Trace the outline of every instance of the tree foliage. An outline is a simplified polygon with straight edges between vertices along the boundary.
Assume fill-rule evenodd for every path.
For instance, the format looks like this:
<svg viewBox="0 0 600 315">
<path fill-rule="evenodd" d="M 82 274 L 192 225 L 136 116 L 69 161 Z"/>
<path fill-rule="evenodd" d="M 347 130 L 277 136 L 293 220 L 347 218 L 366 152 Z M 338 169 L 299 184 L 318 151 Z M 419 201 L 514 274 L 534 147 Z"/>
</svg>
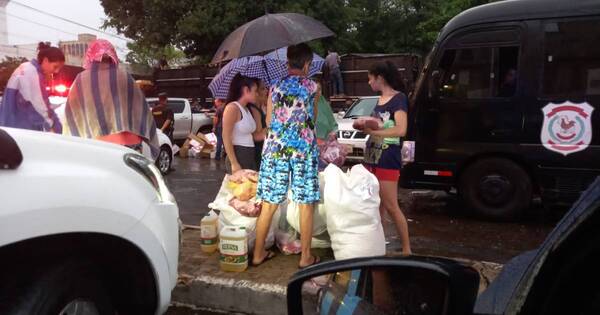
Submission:
<svg viewBox="0 0 600 315">
<path fill-rule="evenodd" d="M 0 63 L 0 86 L 1 92 L 3 92 L 12 74 L 17 67 L 21 64 L 27 61 L 27 59 L 20 57 L 14 57 L 6 56 Z"/>
<path fill-rule="evenodd" d="M 209 60 L 227 35 L 241 25 L 268 12 L 272 13 L 285 12 L 294 12 L 306 14 L 321 21 L 337 34 L 335 38 L 316 42 L 312 44 L 322 53 L 325 44 L 343 53 L 352 52 L 367 52 L 390 53 L 407 52 L 424 53 L 429 50 L 439 31 L 448 20 L 458 13 L 466 9 L 493 0 L 256 0 L 252 1 L 242 0 L 165 0 L 101 0 L 108 18 L 105 22 L 106 27 L 113 27 L 126 36 L 133 39 L 141 47 L 162 47 L 173 45 L 185 51 L 186 55 Z"/>
</svg>

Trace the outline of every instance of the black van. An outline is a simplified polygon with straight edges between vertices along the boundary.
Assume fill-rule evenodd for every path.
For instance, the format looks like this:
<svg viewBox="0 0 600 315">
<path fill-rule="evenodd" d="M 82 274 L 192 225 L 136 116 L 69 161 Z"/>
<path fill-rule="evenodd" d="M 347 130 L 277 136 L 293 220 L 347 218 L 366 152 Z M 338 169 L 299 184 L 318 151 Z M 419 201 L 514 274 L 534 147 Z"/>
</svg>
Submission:
<svg viewBox="0 0 600 315">
<path fill-rule="evenodd" d="M 473 8 L 454 17 L 442 30 L 420 74 L 409 108 L 409 128 L 403 154 L 405 161 L 402 177 L 403 187 L 449 190 L 456 188 L 469 208 L 488 218 L 507 219 L 516 217 L 529 206 L 533 195 L 539 195 L 546 205 L 571 204 L 600 173 L 600 110 L 594 110 L 600 103 L 600 0 L 506 0 Z"/>
</svg>

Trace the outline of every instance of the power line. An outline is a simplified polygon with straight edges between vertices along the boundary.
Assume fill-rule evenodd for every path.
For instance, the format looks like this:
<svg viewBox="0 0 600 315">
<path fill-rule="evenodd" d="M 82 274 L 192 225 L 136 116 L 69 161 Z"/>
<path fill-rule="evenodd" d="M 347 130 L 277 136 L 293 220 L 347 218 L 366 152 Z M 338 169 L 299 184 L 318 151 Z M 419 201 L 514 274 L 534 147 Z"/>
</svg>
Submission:
<svg viewBox="0 0 600 315">
<path fill-rule="evenodd" d="M 6 15 L 9 16 L 28 22 L 33 24 L 51 29 L 67 34 L 71 35 L 78 36 L 78 34 L 67 31 L 51 26 L 41 23 L 24 18 L 7 12 Z"/>
<path fill-rule="evenodd" d="M 78 34 L 61 29 L 45 24 L 30 20 L 7 12 L 5 12 L 6 15 L 30 23 L 43 27 L 57 31 L 66 34 L 72 35 L 76 37 L 78 36 Z M 127 50 L 117 45 L 114 45 L 117 49 L 126 54 Z M 6 34 L 11 35 L 11 33 L 5 32 L 1 32 Z M 32 39 L 34 39 L 33 37 L 29 37 L 29 36 L 24 35 L 22 36 L 28 37 Z M 43 41 L 45 40 L 41 40 L 35 39 L 37 41 Z M 17 36 L 19 35 L 15 34 L 13 34 Z"/>
<path fill-rule="evenodd" d="M 9 3 L 13 3 L 15 4 L 34 11 L 63 21 L 71 23 L 90 30 L 100 32 L 110 36 L 116 38 L 126 41 L 129 41 L 129 39 L 122 37 L 118 35 L 107 32 L 103 30 L 86 25 L 78 22 L 61 17 L 45 11 L 26 5 L 16 1 L 12 1 Z"/>
</svg>

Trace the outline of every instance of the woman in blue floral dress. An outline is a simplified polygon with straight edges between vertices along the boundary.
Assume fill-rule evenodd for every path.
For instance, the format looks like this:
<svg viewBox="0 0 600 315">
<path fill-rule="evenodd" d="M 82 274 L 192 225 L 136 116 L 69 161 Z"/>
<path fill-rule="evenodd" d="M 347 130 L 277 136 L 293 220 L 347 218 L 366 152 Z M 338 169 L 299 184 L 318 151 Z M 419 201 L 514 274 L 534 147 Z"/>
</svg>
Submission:
<svg viewBox="0 0 600 315">
<path fill-rule="evenodd" d="M 317 84 L 306 77 L 313 55 L 312 50 L 305 43 L 288 47 L 289 76 L 272 85 L 267 106 L 268 134 L 264 145 L 257 192 L 258 199 L 263 202 L 262 210 L 257 222 L 256 241 L 253 259 L 253 264 L 258 265 L 267 259 L 272 258 L 274 254 L 265 250 L 264 245 L 273 215 L 279 204 L 286 200 L 288 189 L 292 190 L 292 200 L 299 204 L 301 216 L 300 228 L 302 252 L 298 267 L 302 268 L 319 262 L 319 258 L 311 254 L 312 227 L 314 206 L 320 199 L 318 172 L 318 151 L 314 125 L 317 115 L 317 110 L 315 105 L 318 101 Z"/>
</svg>

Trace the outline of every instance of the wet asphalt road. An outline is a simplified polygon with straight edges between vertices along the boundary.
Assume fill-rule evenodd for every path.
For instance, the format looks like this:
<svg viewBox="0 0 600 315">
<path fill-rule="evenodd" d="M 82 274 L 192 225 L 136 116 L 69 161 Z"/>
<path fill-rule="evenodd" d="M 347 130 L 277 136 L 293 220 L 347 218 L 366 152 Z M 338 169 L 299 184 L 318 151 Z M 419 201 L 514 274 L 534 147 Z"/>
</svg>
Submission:
<svg viewBox="0 0 600 315">
<path fill-rule="evenodd" d="M 401 190 L 399 194 L 400 204 L 408 219 L 413 249 L 417 254 L 439 256 L 504 263 L 513 257 L 540 245 L 557 221 L 560 216 L 544 214 L 540 206 L 534 206 L 522 222 L 490 222 L 479 220 L 468 215 L 454 197 L 443 192 Z M 208 211 L 208 204 L 215 198 L 225 174 L 223 162 L 205 159 L 181 159 L 176 157 L 173 166 L 174 170 L 166 176 L 168 185 L 178 202 L 181 218 L 185 224 L 199 225 L 199 221 Z M 224 314 L 207 311 L 193 310 L 180 307 L 171 307 L 166 315 L 203 315 Z M 388 248 L 398 247 L 399 243 L 394 227 L 388 217 L 383 220 L 387 238 L 391 243 Z"/>
<path fill-rule="evenodd" d="M 536 248 L 544 239 L 556 222 L 556 218 L 543 214 L 539 207 L 534 207 L 523 221 L 514 223 L 484 221 L 468 216 L 454 197 L 442 192 L 432 192 L 401 190 L 399 196 L 400 203 L 409 221 L 411 240 L 418 254 L 452 257 L 503 263 L 522 252 Z M 205 159 L 181 159 L 176 157 L 173 165 L 174 169 L 166 178 L 169 186 L 178 201 L 181 218 L 185 224 L 199 225 L 199 221 L 208 210 L 208 205 L 216 196 L 225 173 L 223 162 Z M 397 239 L 390 219 L 384 218 L 388 239 Z M 392 246 L 400 242 L 392 242 Z"/>
</svg>

